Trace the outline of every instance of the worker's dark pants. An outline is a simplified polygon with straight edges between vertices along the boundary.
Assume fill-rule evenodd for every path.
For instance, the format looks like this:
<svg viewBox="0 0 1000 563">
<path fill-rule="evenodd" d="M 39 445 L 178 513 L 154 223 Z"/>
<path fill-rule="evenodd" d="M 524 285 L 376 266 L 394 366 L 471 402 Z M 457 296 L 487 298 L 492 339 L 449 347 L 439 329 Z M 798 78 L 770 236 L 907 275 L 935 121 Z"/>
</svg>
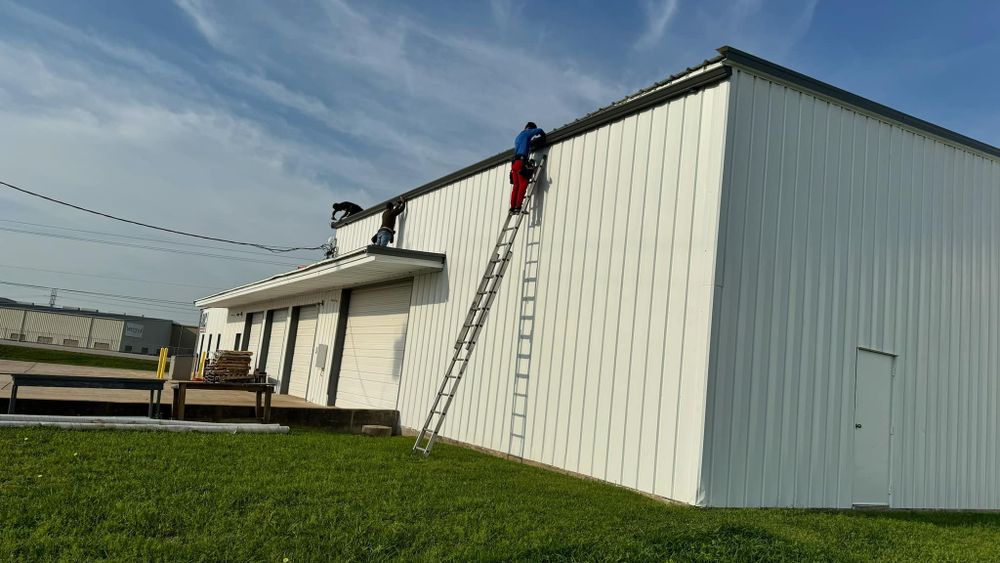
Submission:
<svg viewBox="0 0 1000 563">
<path fill-rule="evenodd" d="M 523 159 L 518 159 L 513 161 L 511 175 L 512 188 L 510 204 L 510 208 L 519 208 L 522 206 L 526 191 L 530 180 L 531 172 Z"/>
</svg>

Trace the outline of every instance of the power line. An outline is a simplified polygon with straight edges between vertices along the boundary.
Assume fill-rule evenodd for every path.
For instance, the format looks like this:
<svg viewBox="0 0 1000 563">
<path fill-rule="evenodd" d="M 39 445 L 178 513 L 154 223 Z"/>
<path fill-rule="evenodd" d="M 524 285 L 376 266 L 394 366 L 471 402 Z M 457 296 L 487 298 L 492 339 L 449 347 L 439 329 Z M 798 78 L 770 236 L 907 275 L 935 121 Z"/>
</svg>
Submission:
<svg viewBox="0 0 1000 563">
<path fill-rule="evenodd" d="M 185 236 L 237 245 L 254 247 L 276 253 L 290 252 L 300 250 L 322 250 L 324 246 L 310 247 L 284 247 L 245 242 L 197 234 L 148 224 L 128 219 L 121 218 L 116 216 L 86 208 L 34 192 L 0 180 L 0 184 L 16 191 L 54 203 L 92 214 L 138 226 Z"/>
<path fill-rule="evenodd" d="M 122 305 L 124 304 L 133 306 L 152 307 L 162 309 L 167 309 L 179 311 L 191 312 L 195 310 L 192 303 L 186 306 L 166 304 L 153 303 L 125 298 L 109 297 L 101 297 L 101 300 L 106 300 L 117 305 Z M 88 300 L 82 299 L 74 294 L 72 295 L 61 295 L 61 299 Z"/>
<path fill-rule="evenodd" d="M 0 227 L 0 231 L 43 236 L 68 240 L 88 242 L 118 246 L 135 248 L 180 254 L 241 261 L 241 262 L 284 266 L 295 266 L 299 264 L 292 262 L 279 262 L 232 256 L 229 256 L 193 251 L 170 248 L 156 247 L 136 244 L 120 241 L 110 241 L 65 235 L 57 233 L 49 233 L 4 227 Z"/>
<path fill-rule="evenodd" d="M 0 219 L 0 222 L 12 223 L 16 224 L 75 232 L 100 235 L 137 240 L 191 247 L 227 251 L 259 256 L 273 256 L 273 254 L 262 252 L 257 252 L 250 250 L 234 249 L 209 245 L 205 245 L 139 236 L 72 228 L 53 225 L 42 224 L 6 219 Z M 300 260 L 312 260 L 312 257 L 294 256 L 288 257 Z"/>
<path fill-rule="evenodd" d="M 131 296 L 89 291 L 66 288 L 28 284 L 0 280 L 0 284 L 12 286 L 36 289 L 55 289 L 59 291 L 82 294 L 123 299 L 129 299 L 144 302 L 188 306 L 193 304 L 188 302 L 145 297 Z"/>
<path fill-rule="evenodd" d="M 122 307 L 131 306 L 138 309 L 151 310 L 159 314 L 170 314 L 182 317 L 193 318 L 197 316 L 198 311 L 194 310 L 187 312 L 175 309 L 155 307 L 155 306 L 116 302 L 97 299 L 84 299 L 73 297 L 73 302 L 96 304 L 106 307 Z M 133 313 L 121 313 L 126 315 L 137 316 Z M 100 312 L 109 312 L 107 311 L 97 311 Z M 64 309 L 68 307 L 63 306 Z"/>
<path fill-rule="evenodd" d="M 217 286 L 206 286 L 202 285 L 139 279 L 114 276 L 106 276 L 65 271 L 12 265 L 6 264 L 0 264 L 0 268 L 8 268 L 31 271 L 69 275 L 89 277 L 119 281 L 126 281 L 184 287 L 204 289 L 224 289 Z"/>
</svg>

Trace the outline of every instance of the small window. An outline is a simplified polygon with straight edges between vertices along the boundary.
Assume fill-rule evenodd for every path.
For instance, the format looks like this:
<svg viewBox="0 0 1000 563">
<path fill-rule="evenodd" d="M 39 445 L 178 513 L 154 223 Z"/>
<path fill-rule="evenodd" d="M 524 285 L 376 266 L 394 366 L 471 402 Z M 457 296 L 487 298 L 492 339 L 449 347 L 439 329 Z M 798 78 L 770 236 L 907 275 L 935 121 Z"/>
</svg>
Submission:
<svg viewBox="0 0 1000 563">
<path fill-rule="evenodd" d="M 53 339 L 52 337 L 44 336 L 40 336 L 38 337 L 37 338 L 37 343 L 47 344 L 51 344 L 53 343 Z"/>
<path fill-rule="evenodd" d="M 24 339 L 24 335 L 19 333 L 11 333 L 9 337 L 9 340 L 16 341 L 20 341 Z"/>
<path fill-rule="evenodd" d="M 63 339 L 62 344 L 65 346 L 79 347 L 79 341 L 75 339 Z"/>
<path fill-rule="evenodd" d="M 124 351 L 127 352 L 132 352 L 133 348 L 134 347 L 130 345 L 126 345 Z"/>
<path fill-rule="evenodd" d="M 144 347 L 141 349 L 141 353 L 144 354 L 148 354 L 149 352 L 149 351 L 148 347 Z"/>
<path fill-rule="evenodd" d="M 105 342 L 95 342 L 93 343 L 93 347 L 94 349 L 103 350 L 108 350 L 111 348 L 110 347 L 109 343 Z"/>
<path fill-rule="evenodd" d="M 233 350 L 240 350 L 241 333 L 237 333 L 235 336 L 235 340 Z"/>
</svg>

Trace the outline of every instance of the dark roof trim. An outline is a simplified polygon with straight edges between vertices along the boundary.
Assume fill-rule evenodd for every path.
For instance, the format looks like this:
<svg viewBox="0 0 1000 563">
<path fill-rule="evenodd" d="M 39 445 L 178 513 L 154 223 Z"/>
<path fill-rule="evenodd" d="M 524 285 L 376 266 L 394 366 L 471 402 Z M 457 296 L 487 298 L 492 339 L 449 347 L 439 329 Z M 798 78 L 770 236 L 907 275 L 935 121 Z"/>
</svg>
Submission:
<svg viewBox="0 0 1000 563">
<path fill-rule="evenodd" d="M 548 133 L 547 142 L 551 144 L 564 140 L 642 111 L 651 107 L 725 80 L 730 76 L 732 70 L 724 66 L 718 66 L 657 90 L 637 95 L 621 103 L 612 105 Z M 404 193 L 402 197 L 410 199 L 436 190 L 508 161 L 512 158 L 514 149 L 510 149 Z M 339 228 L 381 212 L 387 202 L 382 202 L 336 223 L 334 227 Z M 710 64 L 721 59 L 714 59 L 705 63 Z M 688 69 L 688 73 L 696 69 Z"/>
<path fill-rule="evenodd" d="M 724 46 L 717 50 L 724 57 L 726 62 L 775 78 L 783 82 L 804 88 L 810 91 L 892 120 L 902 124 L 931 134 L 940 138 L 966 146 L 996 157 L 1000 157 L 1000 148 L 991 145 L 939 126 L 860 96 L 732 47 Z"/>
</svg>

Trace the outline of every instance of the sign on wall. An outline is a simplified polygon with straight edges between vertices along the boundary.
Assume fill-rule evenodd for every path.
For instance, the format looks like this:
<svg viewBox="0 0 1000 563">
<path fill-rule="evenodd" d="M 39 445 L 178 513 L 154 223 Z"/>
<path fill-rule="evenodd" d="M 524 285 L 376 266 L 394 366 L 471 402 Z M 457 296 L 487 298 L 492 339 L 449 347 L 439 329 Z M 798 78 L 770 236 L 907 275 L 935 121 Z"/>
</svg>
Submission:
<svg viewBox="0 0 1000 563">
<path fill-rule="evenodd" d="M 142 338 L 143 334 L 144 325 L 139 323 L 127 322 L 125 326 L 124 333 L 125 337 L 138 338 Z"/>
</svg>

